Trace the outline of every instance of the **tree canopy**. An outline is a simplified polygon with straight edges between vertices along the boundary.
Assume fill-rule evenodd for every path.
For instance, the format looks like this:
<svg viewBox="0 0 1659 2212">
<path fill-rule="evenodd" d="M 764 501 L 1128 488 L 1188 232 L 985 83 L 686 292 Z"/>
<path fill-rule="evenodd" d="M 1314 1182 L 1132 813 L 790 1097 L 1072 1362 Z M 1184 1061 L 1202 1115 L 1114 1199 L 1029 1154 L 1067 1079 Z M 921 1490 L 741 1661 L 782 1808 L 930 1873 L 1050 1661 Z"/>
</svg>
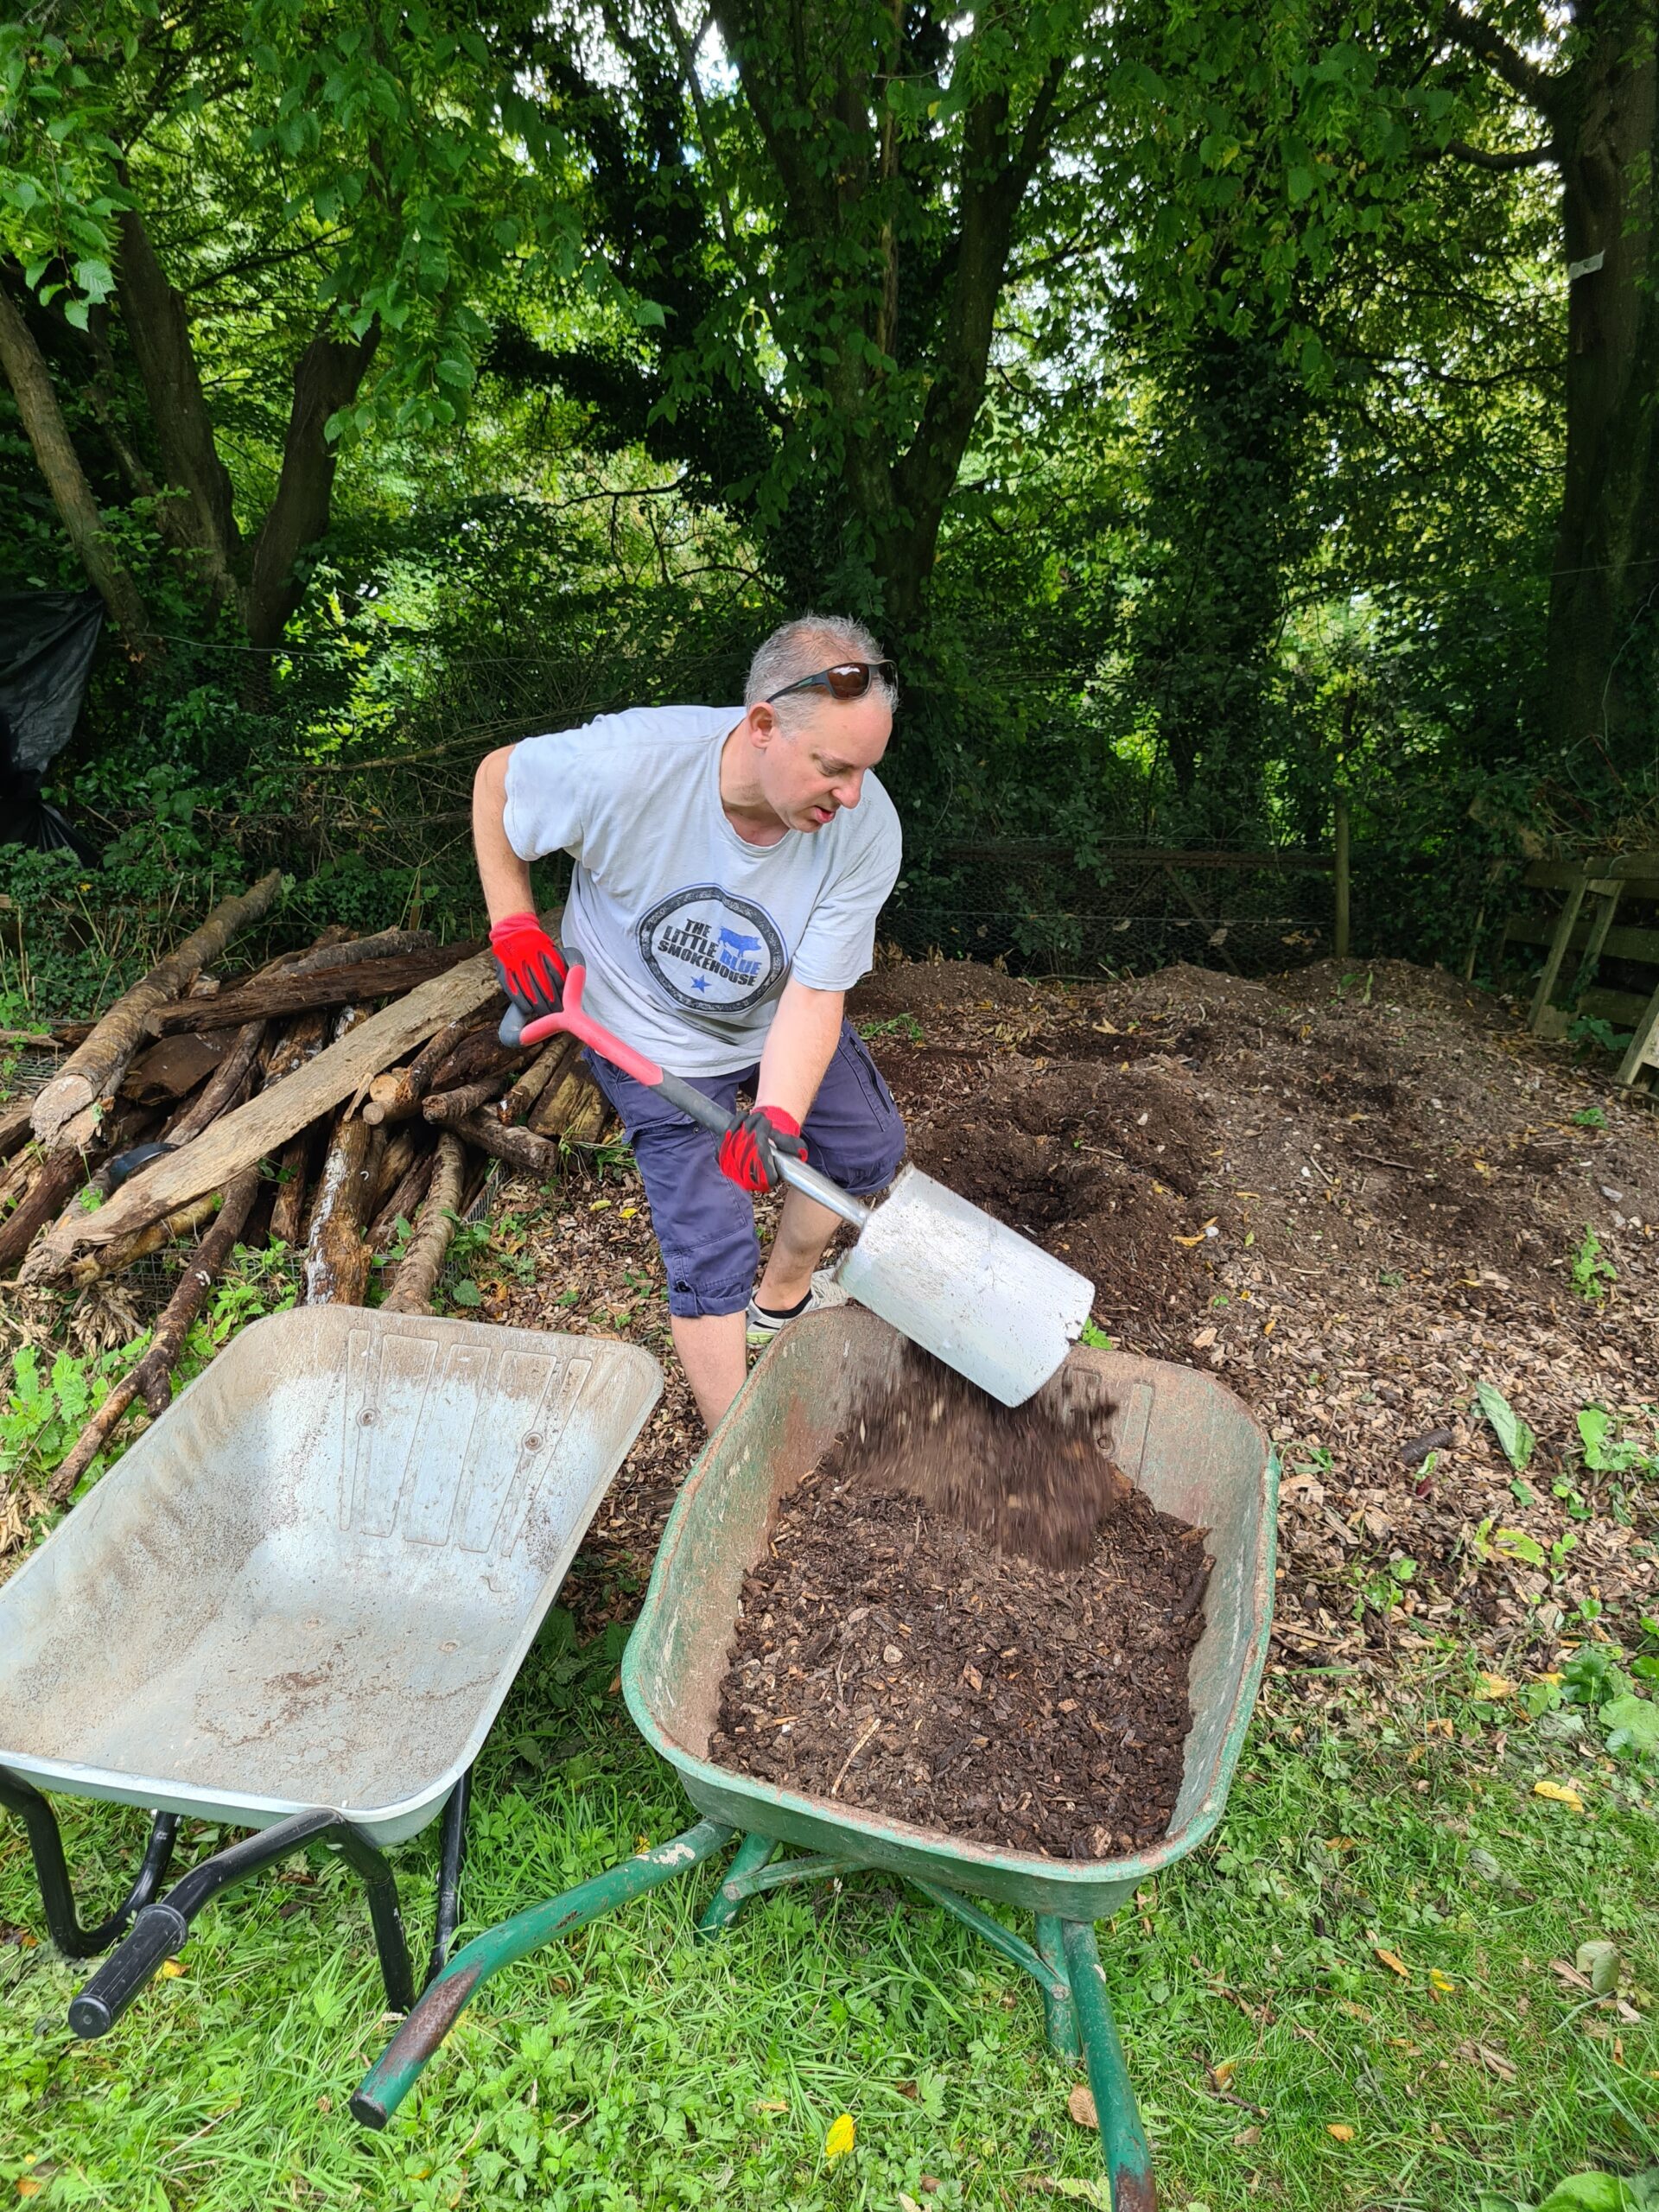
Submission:
<svg viewBox="0 0 1659 2212">
<path fill-rule="evenodd" d="M 868 614 L 905 659 L 908 700 L 899 784 L 918 853 L 979 835 L 1058 839 L 1079 856 L 1152 823 L 1203 842 L 1320 842 L 1339 788 L 1363 810 L 1379 868 L 1443 878 L 1445 864 L 1652 819 L 1659 606 L 1655 0 L 1284 1 L 1045 0 L 958 14 L 925 4 L 572 0 L 522 12 L 99 0 L 0 25 L 0 475 L 19 524 L 3 552 L 11 585 L 92 582 L 136 666 L 128 677 L 198 775 L 244 777 L 276 749 L 299 777 L 319 747 L 371 759 L 545 709 L 569 718 L 625 696 L 734 683 L 753 640 L 779 614 L 816 602 Z M 173 705 L 232 646 L 239 747 L 212 759 Z"/>
</svg>

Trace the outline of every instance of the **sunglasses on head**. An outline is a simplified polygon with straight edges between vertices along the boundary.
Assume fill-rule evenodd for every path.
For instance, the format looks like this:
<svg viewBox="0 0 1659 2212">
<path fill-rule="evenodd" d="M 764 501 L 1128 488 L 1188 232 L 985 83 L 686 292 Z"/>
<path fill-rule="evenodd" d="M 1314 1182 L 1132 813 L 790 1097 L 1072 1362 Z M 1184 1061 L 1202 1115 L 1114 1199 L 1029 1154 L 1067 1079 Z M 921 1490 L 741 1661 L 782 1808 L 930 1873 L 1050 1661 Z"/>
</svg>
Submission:
<svg viewBox="0 0 1659 2212">
<path fill-rule="evenodd" d="M 837 701 L 852 701 L 866 695 L 875 680 L 881 678 L 890 684 L 896 684 L 896 664 L 885 658 L 874 663 L 853 662 L 840 664 L 795 681 L 766 697 L 766 703 L 772 703 L 785 696 L 814 689 L 823 690 Z"/>
</svg>

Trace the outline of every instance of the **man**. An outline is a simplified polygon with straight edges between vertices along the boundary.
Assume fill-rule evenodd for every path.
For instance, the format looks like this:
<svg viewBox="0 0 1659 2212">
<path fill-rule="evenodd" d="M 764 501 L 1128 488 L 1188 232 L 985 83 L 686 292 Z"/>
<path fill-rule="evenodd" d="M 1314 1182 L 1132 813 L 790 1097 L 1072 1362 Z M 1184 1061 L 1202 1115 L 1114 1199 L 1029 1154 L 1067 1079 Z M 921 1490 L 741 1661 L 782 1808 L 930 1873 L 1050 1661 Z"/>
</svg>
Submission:
<svg viewBox="0 0 1659 2212">
<path fill-rule="evenodd" d="M 804 1158 L 855 1195 L 868 1195 L 890 1183 L 904 1153 L 904 1128 L 887 1088 L 843 1014 L 844 994 L 870 967 L 877 915 L 896 878 L 902 848 L 896 811 L 873 772 L 887 749 L 896 699 L 893 667 L 861 624 L 812 615 L 779 628 L 753 657 L 742 708 L 633 709 L 492 753 L 475 779 L 474 836 L 503 989 L 531 1019 L 556 1007 L 565 963 L 534 912 L 529 862 L 560 849 L 575 861 L 563 928 L 569 956 L 587 967 L 584 1007 L 618 1035 L 719 1102 L 730 1118 L 718 1140 L 631 1078 L 589 1054 L 594 1074 L 620 1114 L 640 1169 L 667 1272 L 673 1340 L 705 1421 L 712 1427 L 745 1379 L 747 1341 L 763 1341 L 814 1302 L 812 1276 L 837 1222 L 830 1211 L 790 1189 L 760 1285 L 751 1194 L 777 1186 L 779 1152 Z"/>
</svg>

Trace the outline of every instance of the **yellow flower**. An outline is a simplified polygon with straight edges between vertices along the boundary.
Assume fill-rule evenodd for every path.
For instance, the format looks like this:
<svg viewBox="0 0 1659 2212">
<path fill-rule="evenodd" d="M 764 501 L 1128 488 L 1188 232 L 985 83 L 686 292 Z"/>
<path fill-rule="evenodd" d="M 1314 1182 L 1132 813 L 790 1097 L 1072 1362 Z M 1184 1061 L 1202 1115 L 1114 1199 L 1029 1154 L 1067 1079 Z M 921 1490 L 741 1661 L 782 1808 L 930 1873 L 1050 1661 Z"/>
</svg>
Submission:
<svg viewBox="0 0 1659 2212">
<path fill-rule="evenodd" d="M 855 2144 L 856 2130 L 855 2120 L 850 2113 L 843 2113 L 833 2121 L 824 2139 L 823 2154 L 826 2161 L 833 2163 L 851 2152 Z"/>
</svg>

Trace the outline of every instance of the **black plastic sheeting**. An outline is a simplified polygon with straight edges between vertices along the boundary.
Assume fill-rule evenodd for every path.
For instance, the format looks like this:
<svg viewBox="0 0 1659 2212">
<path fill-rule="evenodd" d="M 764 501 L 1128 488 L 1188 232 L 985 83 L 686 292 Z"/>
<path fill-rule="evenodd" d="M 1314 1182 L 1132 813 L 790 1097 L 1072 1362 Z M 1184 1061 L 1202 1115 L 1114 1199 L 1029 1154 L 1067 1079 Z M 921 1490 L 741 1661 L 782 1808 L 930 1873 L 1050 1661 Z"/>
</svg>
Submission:
<svg viewBox="0 0 1659 2212">
<path fill-rule="evenodd" d="M 96 591 L 0 594 L 0 842 L 28 844 L 42 850 L 70 849 L 91 863 L 97 850 L 56 809 L 40 797 L 41 784 L 50 765 L 74 734 L 104 618 L 104 604 Z"/>
</svg>

